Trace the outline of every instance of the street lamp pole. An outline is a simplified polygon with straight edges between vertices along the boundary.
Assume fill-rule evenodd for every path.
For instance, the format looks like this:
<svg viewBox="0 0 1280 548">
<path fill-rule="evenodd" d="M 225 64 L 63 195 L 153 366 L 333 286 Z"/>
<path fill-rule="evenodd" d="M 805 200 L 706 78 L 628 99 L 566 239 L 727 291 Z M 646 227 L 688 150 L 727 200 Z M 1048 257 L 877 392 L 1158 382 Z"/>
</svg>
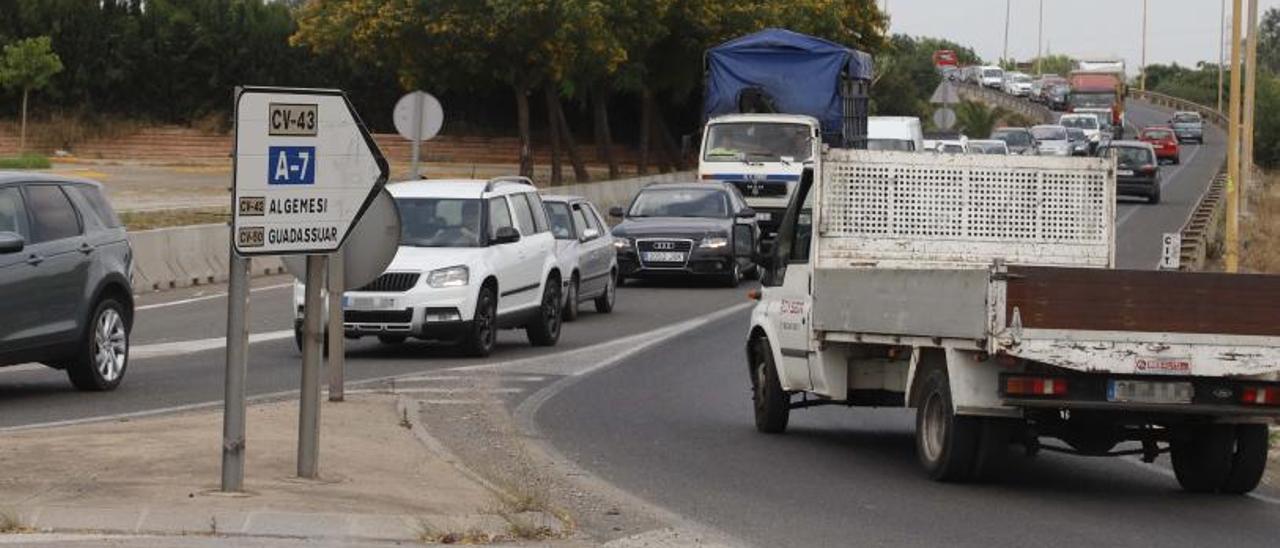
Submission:
<svg viewBox="0 0 1280 548">
<path fill-rule="evenodd" d="M 1227 272 L 1234 273 L 1239 271 L 1239 190 L 1240 168 L 1239 156 L 1240 145 L 1241 75 L 1240 65 L 1241 55 L 1240 39 L 1242 23 L 1241 10 L 1242 0 L 1232 0 L 1232 23 L 1230 65 L 1230 82 L 1228 138 L 1227 154 L 1228 174 L 1226 185 L 1225 264 Z"/>
<path fill-rule="evenodd" d="M 1242 197 L 1239 204 L 1243 212 L 1248 212 L 1248 189 L 1254 185 L 1253 176 L 1253 150 L 1257 72 L 1257 47 L 1260 36 L 1258 24 L 1258 0 L 1249 0 L 1248 11 L 1247 49 L 1244 73 L 1246 80 L 1243 103 L 1242 138 L 1240 192 Z"/>
<path fill-rule="evenodd" d="M 1004 33 L 1003 51 L 1001 60 L 1002 64 L 1008 57 L 1008 42 L 1010 19 L 1010 0 L 1006 0 L 1006 15 Z"/>
<path fill-rule="evenodd" d="M 1220 25 L 1219 52 L 1218 75 L 1217 102 L 1217 110 L 1221 113 L 1223 109 L 1224 81 L 1225 49 L 1224 47 L 1225 39 L 1225 21 L 1227 0 L 1221 0 Z"/>
<path fill-rule="evenodd" d="M 1140 90 L 1145 92 L 1146 88 L 1145 84 L 1146 78 L 1146 60 L 1147 40 L 1148 6 L 1148 0 L 1143 0 L 1142 31 L 1141 63 L 1140 84 Z"/>
<path fill-rule="evenodd" d="M 1043 58 L 1043 30 L 1044 0 L 1040 0 L 1039 5 L 1038 41 L 1037 48 L 1036 69 L 1038 77 L 1043 74 L 1042 68 Z"/>
</svg>

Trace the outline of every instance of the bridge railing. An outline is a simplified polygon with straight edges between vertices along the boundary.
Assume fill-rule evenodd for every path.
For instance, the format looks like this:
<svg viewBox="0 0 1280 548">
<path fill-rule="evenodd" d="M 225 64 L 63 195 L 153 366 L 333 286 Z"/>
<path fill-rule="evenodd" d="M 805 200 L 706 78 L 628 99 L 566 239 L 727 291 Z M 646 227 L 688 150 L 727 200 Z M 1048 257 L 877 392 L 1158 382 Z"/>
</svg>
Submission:
<svg viewBox="0 0 1280 548">
<path fill-rule="evenodd" d="M 1141 100 L 1156 105 L 1172 109 L 1176 111 L 1190 111 L 1199 113 L 1205 121 L 1223 128 L 1227 126 L 1228 120 L 1227 116 L 1219 110 L 1183 99 L 1156 92 L 1131 89 L 1129 93 L 1130 98 Z"/>
<path fill-rule="evenodd" d="M 997 107 L 1026 117 L 1038 124 L 1054 123 L 1055 118 L 1054 113 L 1045 106 L 1012 96 L 999 91 L 965 82 L 955 82 L 958 95 L 965 100 L 973 101 L 985 104 L 990 107 Z"/>
</svg>

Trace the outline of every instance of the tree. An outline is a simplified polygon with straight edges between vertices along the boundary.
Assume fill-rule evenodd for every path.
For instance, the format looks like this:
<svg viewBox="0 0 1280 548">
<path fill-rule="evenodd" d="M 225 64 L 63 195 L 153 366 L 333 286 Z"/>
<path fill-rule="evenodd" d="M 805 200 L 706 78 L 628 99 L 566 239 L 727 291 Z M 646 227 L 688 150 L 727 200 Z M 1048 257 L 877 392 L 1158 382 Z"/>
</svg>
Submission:
<svg viewBox="0 0 1280 548">
<path fill-rule="evenodd" d="M 995 126 L 1007 113 L 999 107 L 990 108 L 981 103 L 970 101 L 962 101 L 956 108 L 957 129 L 971 138 L 983 139 L 990 135 Z"/>
<path fill-rule="evenodd" d="M 1274 74 L 1280 74 L 1280 8 L 1268 8 L 1262 16 L 1259 25 L 1260 29 L 1257 53 L 1257 60 L 1258 66 Z"/>
<path fill-rule="evenodd" d="M 1031 64 L 1034 68 L 1038 64 L 1040 72 L 1044 74 L 1053 74 L 1065 76 L 1073 70 L 1074 66 L 1074 62 L 1068 55 L 1052 54 L 1039 58 L 1032 59 Z"/>
<path fill-rule="evenodd" d="M 41 89 L 48 85 L 50 78 L 63 70 L 63 65 L 57 54 L 52 51 L 50 37 L 42 36 L 22 40 L 4 47 L 3 55 L 0 59 L 0 85 L 10 89 L 20 89 L 22 94 L 21 123 L 19 146 L 20 152 L 25 150 L 25 133 L 27 121 L 28 98 L 31 91 Z"/>
</svg>

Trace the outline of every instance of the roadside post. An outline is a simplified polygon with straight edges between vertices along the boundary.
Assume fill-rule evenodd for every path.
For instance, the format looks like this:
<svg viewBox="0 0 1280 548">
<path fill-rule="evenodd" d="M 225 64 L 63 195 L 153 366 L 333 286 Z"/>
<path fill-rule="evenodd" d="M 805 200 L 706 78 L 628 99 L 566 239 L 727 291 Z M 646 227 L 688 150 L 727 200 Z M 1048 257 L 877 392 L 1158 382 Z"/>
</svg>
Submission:
<svg viewBox="0 0 1280 548">
<path fill-rule="evenodd" d="M 389 172 L 385 159 L 342 90 L 256 87 L 240 87 L 235 98 L 235 129 L 232 242 L 232 255 L 243 260 L 260 255 L 306 256 L 306 296 L 303 313 L 303 333 L 298 455 L 298 476 L 313 479 L 318 476 L 319 412 L 325 305 L 322 295 L 329 257 L 342 249 L 353 228 L 381 193 Z M 243 355 L 247 320 L 244 313 L 247 275 L 228 303 L 227 408 L 224 427 L 223 490 L 237 490 L 242 486 L 244 439 Z M 228 439 L 234 441 L 239 433 L 238 454 L 228 450 Z M 341 306 L 328 308 L 341 327 Z M 236 375 L 233 360 L 239 360 L 240 371 Z"/>
<path fill-rule="evenodd" d="M 443 110 L 439 101 L 432 95 L 420 90 L 415 90 L 401 97 L 397 102 L 393 111 L 393 121 L 398 134 L 412 142 L 411 163 L 411 178 L 415 179 L 419 178 L 420 152 L 422 141 L 429 140 L 438 134 L 443 124 Z"/>
<path fill-rule="evenodd" d="M 345 393 L 345 360 L 344 309 L 343 296 L 345 291 L 343 253 L 339 251 L 328 257 L 328 269 L 327 284 L 328 298 L 327 349 L 328 353 L 329 401 L 336 402 L 344 401 Z"/>
<path fill-rule="evenodd" d="M 251 260 L 236 253 L 235 249 L 231 247 L 229 265 L 227 330 L 224 394 L 224 422 L 222 446 L 222 465 L 221 492 L 238 492 L 243 490 L 246 404 L 245 381 L 247 370 L 247 352 L 248 324 L 246 320 L 248 304 L 248 272 Z"/>
<path fill-rule="evenodd" d="M 1176 270 L 1180 269 L 1181 246 L 1181 233 L 1165 233 L 1162 238 L 1162 252 L 1160 265 L 1160 269 L 1165 270 Z"/>
</svg>

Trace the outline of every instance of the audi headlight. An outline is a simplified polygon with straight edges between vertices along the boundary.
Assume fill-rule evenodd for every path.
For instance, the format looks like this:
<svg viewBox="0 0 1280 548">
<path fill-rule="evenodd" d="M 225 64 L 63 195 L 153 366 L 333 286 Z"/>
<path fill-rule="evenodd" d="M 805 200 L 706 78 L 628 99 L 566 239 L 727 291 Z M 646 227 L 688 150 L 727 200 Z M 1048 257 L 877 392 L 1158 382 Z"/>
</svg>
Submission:
<svg viewBox="0 0 1280 548">
<path fill-rule="evenodd" d="M 465 266 L 455 266 L 451 267 L 434 270 L 429 273 L 427 280 L 429 286 L 435 288 L 460 287 L 469 284 L 469 269 Z"/>
<path fill-rule="evenodd" d="M 716 249 L 725 247 L 729 244 L 728 238 L 721 236 L 704 238 L 698 248 L 709 249 Z"/>
<path fill-rule="evenodd" d="M 624 237 L 615 236 L 613 240 L 613 245 L 617 250 L 621 250 L 630 248 L 632 244 L 631 239 Z"/>
</svg>

